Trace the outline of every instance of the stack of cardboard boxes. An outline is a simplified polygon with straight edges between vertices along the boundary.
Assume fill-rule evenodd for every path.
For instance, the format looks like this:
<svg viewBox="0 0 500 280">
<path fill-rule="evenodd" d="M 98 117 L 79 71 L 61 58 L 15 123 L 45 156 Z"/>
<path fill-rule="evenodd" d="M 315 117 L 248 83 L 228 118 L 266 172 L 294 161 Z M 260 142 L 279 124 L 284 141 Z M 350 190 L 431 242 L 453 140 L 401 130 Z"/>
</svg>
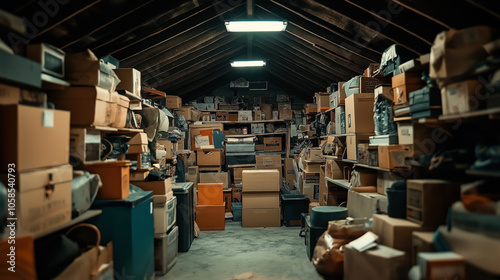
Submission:
<svg viewBox="0 0 500 280">
<path fill-rule="evenodd" d="M 201 231 L 224 230 L 225 228 L 225 203 L 223 200 L 223 183 L 198 183 L 198 204 L 196 207 L 196 221 Z"/>
<path fill-rule="evenodd" d="M 278 170 L 243 170 L 242 175 L 243 188 L 242 191 L 242 227 L 281 227 L 281 214 L 279 200 L 279 193 L 280 189 L 279 174 Z"/>
</svg>

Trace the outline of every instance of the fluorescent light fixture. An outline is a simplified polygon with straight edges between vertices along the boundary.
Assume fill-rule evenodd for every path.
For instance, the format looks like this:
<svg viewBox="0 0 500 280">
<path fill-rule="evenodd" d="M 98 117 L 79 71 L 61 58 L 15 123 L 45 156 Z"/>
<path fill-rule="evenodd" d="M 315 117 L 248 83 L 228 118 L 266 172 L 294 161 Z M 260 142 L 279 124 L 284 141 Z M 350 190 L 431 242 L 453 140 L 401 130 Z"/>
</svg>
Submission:
<svg viewBox="0 0 500 280">
<path fill-rule="evenodd" d="M 253 20 L 237 20 L 233 21 L 226 21 L 225 24 L 228 32 L 272 32 L 285 31 L 287 25 L 287 21 L 277 20 L 265 20 L 261 21 Z"/>
<path fill-rule="evenodd" d="M 231 67 L 261 67 L 266 65 L 266 61 L 264 60 L 240 60 L 238 61 L 230 61 Z"/>
</svg>

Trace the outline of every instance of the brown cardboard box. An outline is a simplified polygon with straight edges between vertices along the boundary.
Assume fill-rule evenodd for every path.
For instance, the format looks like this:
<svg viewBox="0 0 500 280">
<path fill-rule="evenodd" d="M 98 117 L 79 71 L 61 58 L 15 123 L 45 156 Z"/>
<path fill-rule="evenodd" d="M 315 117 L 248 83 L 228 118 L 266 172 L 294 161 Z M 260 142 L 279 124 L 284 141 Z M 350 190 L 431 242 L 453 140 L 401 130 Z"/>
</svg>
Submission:
<svg viewBox="0 0 500 280">
<path fill-rule="evenodd" d="M 0 82 L 0 105 L 14 105 L 22 103 L 37 103 L 42 104 L 46 102 L 47 98 L 47 94 L 43 93 L 44 92 L 35 91 L 24 89 L 18 87 L 2 84 Z"/>
<path fill-rule="evenodd" d="M 317 92 L 314 97 L 314 101 L 317 106 L 317 112 L 320 112 L 329 109 L 330 106 L 329 101 L 329 94 L 322 92 Z"/>
<path fill-rule="evenodd" d="M 425 84 L 421 77 L 420 72 L 404 72 L 392 77 L 392 85 L 394 97 L 393 99 L 396 104 L 401 104 L 409 101 L 409 92 L 422 88 Z"/>
<path fill-rule="evenodd" d="M 326 206 L 327 201 L 326 199 L 328 195 L 328 189 L 326 185 L 325 175 L 326 173 L 326 167 L 325 165 L 321 165 L 320 168 L 320 172 L 319 191 L 319 204 L 322 206 Z"/>
<path fill-rule="evenodd" d="M 131 100 L 127 97 L 122 95 L 120 95 L 115 92 L 111 93 L 112 99 L 116 99 L 116 104 L 114 101 L 113 103 L 116 107 L 114 119 L 113 117 L 111 118 L 115 120 L 111 123 L 112 128 L 113 127 L 119 128 L 123 128 L 126 126 L 127 122 L 128 112 L 130 101 Z"/>
<path fill-rule="evenodd" d="M 312 103 L 308 103 L 304 105 L 305 114 L 316 114 L 317 112 L 317 104 Z"/>
<path fill-rule="evenodd" d="M 348 209 L 347 217 L 360 218 L 371 218 L 374 213 L 377 213 L 381 205 L 387 205 L 387 197 L 383 195 L 376 193 L 361 193 L 349 190 L 347 196 Z"/>
<path fill-rule="evenodd" d="M 252 111 L 239 111 L 238 114 L 238 121 L 253 121 L 252 115 Z"/>
<path fill-rule="evenodd" d="M 303 163 L 303 170 L 308 173 L 319 173 L 320 171 L 320 169 L 321 163 L 313 162 L 309 162 L 304 160 Z"/>
<path fill-rule="evenodd" d="M 374 100 L 374 93 L 360 93 L 358 94 L 354 94 L 346 98 L 345 109 L 346 129 L 346 133 L 370 133 L 374 132 L 373 110 Z"/>
<path fill-rule="evenodd" d="M 148 143 L 148 141 L 147 134 L 145 133 L 140 132 L 140 133 L 135 134 L 128 143 L 129 144 L 140 144 L 147 145 Z"/>
<path fill-rule="evenodd" d="M 422 85 L 414 84 L 406 84 L 408 85 L 403 85 L 395 87 L 392 88 L 393 94 L 393 100 L 395 104 L 401 104 L 405 103 L 409 101 L 409 96 L 410 92 L 417 90 L 423 87 Z"/>
<path fill-rule="evenodd" d="M 309 161 L 322 161 L 324 160 L 322 156 L 322 152 L 320 148 L 308 148 L 306 151 L 306 159 Z"/>
<path fill-rule="evenodd" d="M 130 193 L 130 167 L 131 163 L 128 161 L 115 161 L 97 162 L 85 164 L 84 165 L 83 169 L 99 175 L 103 185 L 99 190 L 97 195 L 97 199 L 123 199 L 128 197 Z"/>
<path fill-rule="evenodd" d="M 197 153 L 197 165 L 200 166 L 217 166 L 224 165 L 224 154 L 223 150 L 217 149 L 212 149 L 208 150 L 198 150 Z"/>
<path fill-rule="evenodd" d="M 133 144 L 129 146 L 128 154 L 134 154 L 147 153 L 149 152 L 149 148 L 148 145 L 140 144 Z"/>
<path fill-rule="evenodd" d="M 281 155 L 277 154 L 273 155 L 268 154 L 270 155 L 257 155 L 255 156 L 256 164 L 257 167 L 280 167 L 282 162 Z"/>
<path fill-rule="evenodd" d="M 357 160 L 358 153 L 357 150 L 359 144 L 362 143 L 369 143 L 369 136 L 365 135 L 351 135 L 346 137 L 346 139 L 347 159 L 352 160 Z"/>
<path fill-rule="evenodd" d="M 134 184 L 145 191 L 152 191 L 154 195 L 165 195 L 172 191 L 172 182 L 171 178 L 169 178 L 162 181 L 147 181 L 139 182 L 141 181 L 134 182 Z"/>
<path fill-rule="evenodd" d="M 191 113 L 193 109 L 193 107 L 191 106 L 182 106 L 177 110 L 175 112 L 176 115 L 180 115 L 184 116 L 185 120 L 187 121 L 191 120 Z"/>
<path fill-rule="evenodd" d="M 374 92 L 374 88 L 378 85 L 379 81 L 377 79 L 368 77 L 364 77 L 360 75 L 361 76 L 356 76 L 352 78 L 348 81 L 344 83 L 344 89 L 346 94 L 346 98 L 352 95 L 358 94 L 361 93 L 372 93 Z"/>
<path fill-rule="evenodd" d="M 227 121 L 229 120 L 229 116 L 228 112 L 216 112 L 216 121 Z"/>
<path fill-rule="evenodd" d="M 319 202 L 319 182 L 311 183 L 306 183 L 304 180 L 303 185 L 303 189 L 302 194 L 306 195 L 310 200 L 312 202 Z"/>
<path fill-rule="evenodd" d="M 279 172 L 276 170 L 245 170 L 242 172 L 243 192 L 254 192 L 275 191 L 279 191 L 280 189 Z"/>
<path fill-rule="evenodd" d="M 325 171 L 325 176 L 331 179 L 343 179 L 343 170 L 341 164 L 338 162 L 332 159 L 328 159 L 326 160 Z"/>
<path fill-rule="evenodd" d="M 114 121 L 115 113 L 113 112 L 111 94 L 109 91 L 99 87 L 70 87 L 63 90 L 53 90 L 49 96 L 49 101 L 54 103 L 55 107 L 62 110 L 67 110 L 71 112 L 71 125 L 88 126 L 109 126 Z"/>
<path fill-rule="evenodd" d="M 286 180 L 291 190 L 294 186 L 294 181 L 296 178 L 296 177 L 293 166 L 293 159 L 291 158 L 285 158 L 285 172 L 284 170 Z"/>
<path fill-rule="evenodd" d="M 120 80 L 115 90 L 126 90 L 132 93 L 137 96 L 141 97 L 141 72 L 133 68 L 122 68 L 118 69 L 113 70 Z"/>
<path fill-rule="evenodd" d="M 232 197 L 233 201 L 231 202 L 242 202 L 242 188 L 240 187 L 232 187 Z"/>
<path fill-rule="evenodd" d="M 240 182 L 242 178 L 242 174 L 243 170 L 254 170 L 257 168 L 253 167 L 237 167 L 233 168 L 233 176 L 234 180 L 240 180 Z"/>
<path fill-rule="evenodd" d="M 374 98 L 377 99 L 377 96 L 380 95 L 384 96 L 387 99 L 392 101 L 394 98 L 394 96 L 393 91 L 391 86 L 385 86 L 379 85 L 381 86 L 377 86 L 374 90 Z"/>
<path fill-rule="evenodd" d="M 16 230 L 19 236 L 22 234 L 35 234 L 52 228 L 65 223 L 71 220 L 72 199 L 71 194 L 71 181 L 73 177 L 73 170 L 71 165 L 67 164 L 53 167 L 30 170 L 25 172 L 21 172 L 17 169 L 15 184 L 16 193 L 15 214 L 17 219 Z M 6 174 L 1 174 L 0 179 L 7 187 L 11 177 Z M 49 193 L 45 187 L 52 186 Z M 7 218 L 15 218 L 8 215 Z"/>
<path fill-rule="evenodd" d="M 264 137 L 263 141 L 264 147 L 264 151 L 282 151 L 282 141 L 281 137 Z"/>
<path fill-rule="evenodd" d="M 193 124 L 189 126 L 189 131 L 191 139 L 191 150 L 197 150 L 199 149 L 199 145 L 195 142 L 196 137 L 197 137 L 203 133 L 203 135 L 206 135 L 205 132 L 210 131 L 210 132 L 214 130 L 214 129 L 218 129 L 223 132 L 223 124 L 207 124 L 195 125 Z M 213 143 L 212 134 L 208 132 L 208 137 L 211 143 Z"/>
<path fill-rule="evenodd" d="M 428 179 L 421 179 L 419 180 L 407 180 L 407 219 L 424 226 L 430 226 L 436 228 L 440 225 L 445 224 L 445 222 L 448 210 L 453 203 L 460 200 L 460 185 L 449 181 Z"/>
<path fill-rule="evenodd" d="M 260 111 L 254 111 L 253 114 L 253 120 L 258 121 L 263 120 L 262 115 L 262 111 L 258 110 Z"/>
<path fill-rule="evenodd" d="M 242 196 L 242 205 L 243 209 L 258 209 L 279 208 L 279 192 L 245 192 Z"/>
<path fill-rule="evenodd" d="M 379 167 L 384 168 L 392 169 L 396 168 L 404 168 L 409 167 L 405 163 L 405 157 L 409 157 L 413 154 L 413 150 L 411 145 L 389 145 L 387 146 L 378 146 L 378 153 Z"/>
<path fill-rule="evenodd" d="M 433 241 L 434 231 L 431 231 L 425 232 L 416 231 L 412 233 L 412 265 L 416 265 L 417 263 L 417 257 L 418 253 L 423 252 L 435 252 L 435 247 Z"/>
<path fill-rule="evenodd" d="M 0 131 L 2 131 L 2 137 L 0 137 L 0 171 L 7 171 L 10 164 L 15 164 L 15 171 L 20 172 L 31 169 L 62 165 L 68 163 L 69 159 L 70 145 L 70 113 L 65 111 L 58 110 L 44 109 L 30 106 L 18 105 L 9 105 L 1 107 L 0 114 Z"/>
<path fill-rule="evenodd" d="M 70 85 L 97 86 L 111 92 L 115 91 L 116 87 L 119 82 L 118 78 L 109 64 L 100 60 L 88 49 L 79 53 L 66 54 L 65 59 L 65 79 L 72 84 Z"/>
<path fill-rule="evenodd" d="M 281 189 L 282 183 L 282 168 L 280 167 L 264 166 L 259 166 L 261 167 L 256 167 L 255 170 L 277 170 L 279 174 L 279 185 Z"/>
<path fill-rule="evenodd" d="M 281 109 L 283 110 L 279 110 L 279 119 L 284 120 L 292 120 L 293 116 L 292 110 L 288 109 Z"/>
<path fill-rule="evenodd" d="M 266 120 L 272 119 L 272 104 L 263 103 L 262 105 L 261 103 L 261 110 Z"/>
<path fill-rule="evenodd" d="M 344 253 L 344 274 L 343 279 L 348 280 L 371 279 L 380 279 L 393 280 L 408 279 L 407 253 L 382 245 L 378 245 L 376 248 L 360 252 L 352 247 L 351 245 L 346 245 Z"/>
<path fill-rule="evenodd" d="M 281 225 L 280 208 L 262 209 L 251 209 L 253 208 L 248 209 L 242 208 L 242 227 L 280 227 Z"/>
<path fill-rule="evenodd" d="M 485 101 L 484 89 L 481 83 L 477 80 L 466 80 L 461 82 L 445 85 L 441 90 L 441 97 L 442 103 L 443 115 L 450 115 L 469 112 L 474 111 L 480 109 L 484 106 Z"/>
<path fill-rule="evenodd" d="M 426 230 L 426 228 L 424 228 L 420 225 L 410 221 L 402 219 L 392 218 L 386 215 L 375 214 L 371 217 L 373 217 L 372 227 L 371 231 L 375 233 L 379 238 L 378 243 L 387 246 L 391 247 L 395 249 L 404 251 L 410 254 L 412 247 L 412 232 Z"/>
<path fill-rule="evenodd" d="M 170 109 L 180 109 L 182 105 L 182 98 L 178 96 L 170 95 L 166 95 L 165 100 L 165 106 Z"/>
<path fill-rule="evenodd" d="M 230 181 L 229 174 L 228 172 L 223 172 L 217 173 L 213 172 L 199 173 L 199 182 L 202 183 L 222 183 L 224 189 L 228 189 L 230 185 Z"/>
</svg>

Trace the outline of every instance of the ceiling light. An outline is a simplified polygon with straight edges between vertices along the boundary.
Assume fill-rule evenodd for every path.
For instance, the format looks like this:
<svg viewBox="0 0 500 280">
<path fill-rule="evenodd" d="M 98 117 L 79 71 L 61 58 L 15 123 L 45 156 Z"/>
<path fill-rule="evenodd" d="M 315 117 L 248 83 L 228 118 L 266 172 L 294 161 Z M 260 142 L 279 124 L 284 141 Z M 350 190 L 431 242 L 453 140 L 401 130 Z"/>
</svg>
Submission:
<svg viewBox="0 0 500 280">
<path fill-rule="evenodd" d="M 266 65 L 266 61 L 264 60 L 240 60 L 238 61 L 230 61 L 231 67 L 261 67 Z"/>
<path fill-rule="evenodd" d="M 270 32 L 285 31 L 287 25 L 287 21 L 277 20 L 267 20 L 263 21 L 249 20 L 238 20 L 234 21 L 226 21 L 225 24 L 228 32 Z"/>
</svg>

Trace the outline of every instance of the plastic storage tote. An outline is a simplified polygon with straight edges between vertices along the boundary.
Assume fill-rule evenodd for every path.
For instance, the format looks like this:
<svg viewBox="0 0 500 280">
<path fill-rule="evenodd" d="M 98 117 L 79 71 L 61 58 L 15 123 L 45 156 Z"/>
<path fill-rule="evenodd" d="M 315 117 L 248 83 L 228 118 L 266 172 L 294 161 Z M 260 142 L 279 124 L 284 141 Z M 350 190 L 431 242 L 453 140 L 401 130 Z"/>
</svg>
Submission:
<svg viewBox="0 0 500 280">
<path fill-rule="evenodd" d="M 186 182 L 184 183 L 179 183 L 173 184 L 172 189 L 174 194 L 177 198 L 176 216 L 176 220 L 179 231 L 179 243 L 178 252 L 188 252 L 191 245 L 194 239 L 194 223 L 195 219 L 194 214 L 194 199 L 193 182 Z"/>
<path fill-rule="evenodd" d="M 155 234 L 154 241 L 154 245 L 155 275 L 163 275 L 170 271 L 172 267 L 176 264 L 178 256 L 178 237 L 179 235 L 177 226 L 175 226 L 167 233 Z"/>
<path fill-rule="evenodd" d="M 301 213 L 308 213 L 310 200 L 306 195 L 300 194 L 282 194 L 281 197 L 283 211 L 284 223 L 286 227 L 297 226 L 301 226 Z"/>
</svg>

